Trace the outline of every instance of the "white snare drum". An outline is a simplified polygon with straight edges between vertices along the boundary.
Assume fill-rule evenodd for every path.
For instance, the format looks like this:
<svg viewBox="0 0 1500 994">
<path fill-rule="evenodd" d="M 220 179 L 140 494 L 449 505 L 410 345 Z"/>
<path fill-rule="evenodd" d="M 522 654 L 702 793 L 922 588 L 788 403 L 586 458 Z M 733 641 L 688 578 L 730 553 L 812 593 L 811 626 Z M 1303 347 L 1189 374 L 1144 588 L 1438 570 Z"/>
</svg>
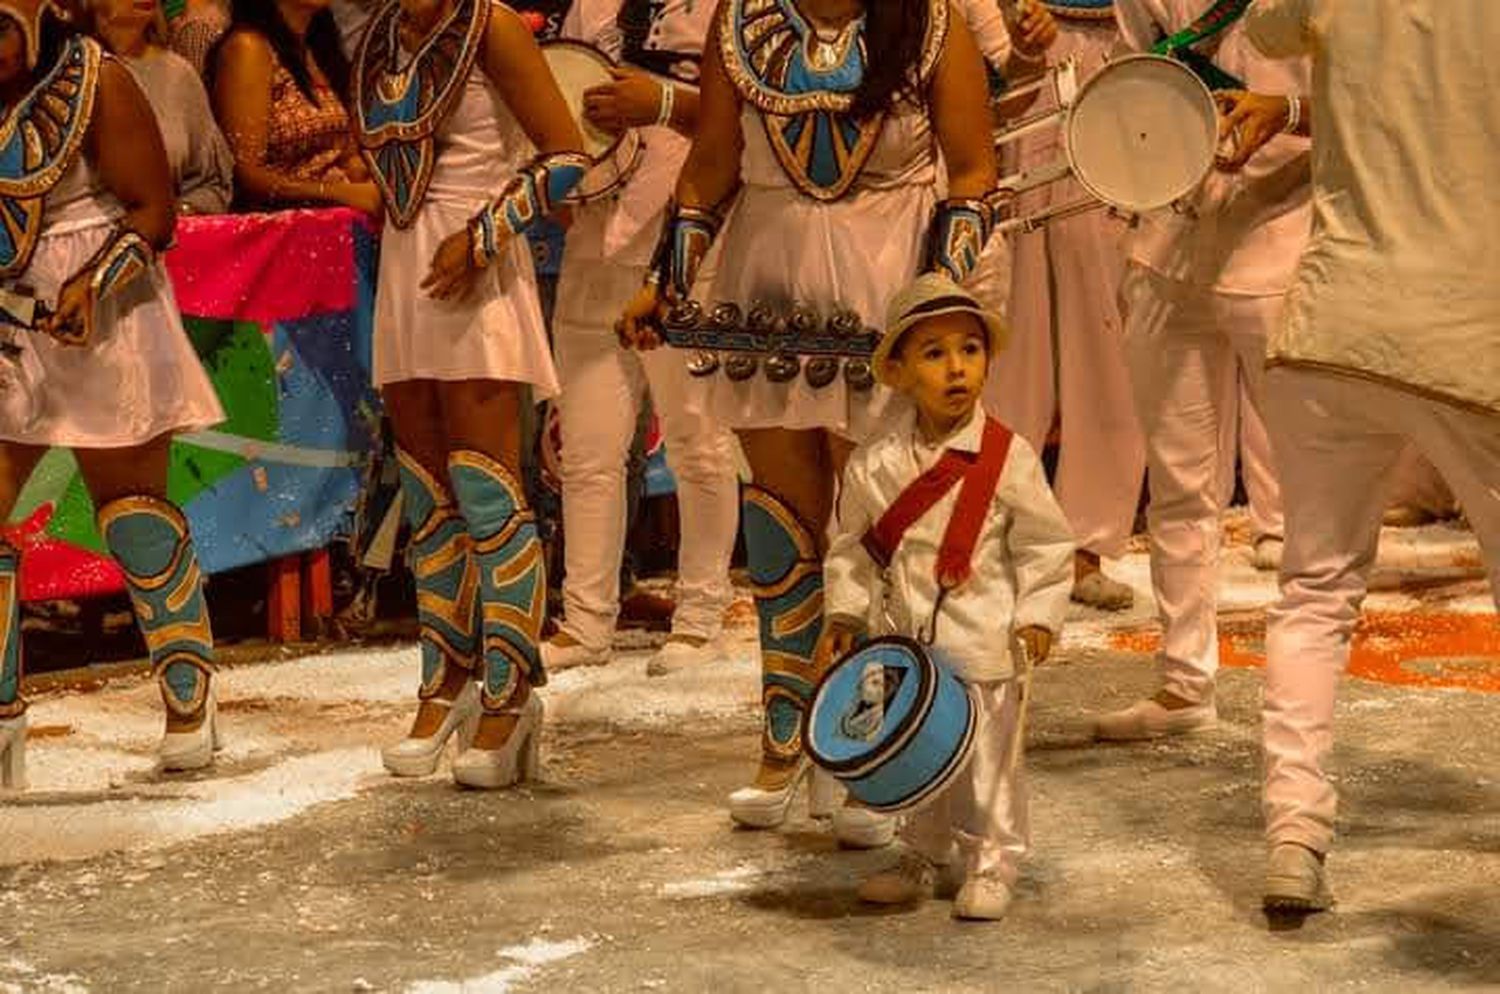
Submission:
<svg viewBox="0 0 1500 994">
<path fill-rule="evenodd" d="M 642 155 L 642 143 L 638 131 L 630 130 L 618 135 L 601 130 L 588 122 L 583 113 L 584 93 L 591 88 L 609 83 L 615 63 L 603 52 L 591 45 L 571 40 L 556 40 L 541 45 L 543 53 L 583 137 L 584 151 L 595 164 L 566 200 L 575 203 L 588 203 L 616 194 L 638 166 Z"/>
<path fill-rule="evenodd" d="M 1173 206 L 1195 192 L 1212 168 L 1218 143 L 1219 118 L 1214 98 L 1204 83 L 1187 66 L 1166 57 L 1140 54 L 1109 62 L 1079 87 L 1072 62 L 1054 68 L 1038 86 L 1052 85 L 1060 108 L 1024 121 L 996 137 L 1000 145 L 1056 120 L 1060 123 L 1067 160 L 1002 179 L 1001 195 L 1013 195 L 1072 175 L 1091 198 L 1047 209 L 1041 213 L 999 222 L 998 230 L 1031 230 L 1052 220 L 1105 206 L 1133 215 Z"/>
</svg>

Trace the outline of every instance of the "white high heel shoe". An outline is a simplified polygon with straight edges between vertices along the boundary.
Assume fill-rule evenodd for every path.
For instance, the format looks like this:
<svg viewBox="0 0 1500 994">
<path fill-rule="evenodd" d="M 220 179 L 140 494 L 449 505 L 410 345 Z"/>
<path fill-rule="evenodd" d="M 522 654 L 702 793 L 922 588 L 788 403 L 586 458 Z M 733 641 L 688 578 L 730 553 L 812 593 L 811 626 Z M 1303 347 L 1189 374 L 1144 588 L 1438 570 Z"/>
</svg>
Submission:
<svg viewBox="0 0 1500 994">
<path fill-rule="evenodd" d="M 873 849 L 885 847 L 895 840 L 896 817 L 848 803 L 848 792 L 840 781 L 826 770 L 814 769 L 809 787 L 809 815 L 814 818 L 831 820 L 831 829 L 841 848 L 858 849 Z"/>
<path fill-rule="evenodd" d="M 214 752 L 222 747 L 222 738 L 217 725 L 216 687 L 211 682 L 205 698 L 203 719 L 195 730 L 188 732 L 168 732 L 164 734 L 159 747 L 157 767 L 159 771 L 187 771 L 205 768 L 212 764 Z"/>
<path fill-rule="evenodd" d="M 522 707 L 504 709 L 497 713 L 518 715 L 517 720 L 510 736 L 500 749 L 466 748 L 452 763 L 454 781 L 460 785 L 482 789 L 500 789 L 522 781 L 535 779 L 540 775 L 541 741 L 544 707 L 539 696 L 533 690 Z"/>
<path fill-rule="evenodd" d="M 477 728 L 480 711 L 480 701 L 476 682 L 468 681 L 453 701 L 434 701 L 447 706 L 448 710 L 437 730 L 430 737 L 408 737 L 381 750 L 383 765 L 391 774 L 401 777 L 424 777 L 432 774 L 436 769 L 448 739 L 457 732 L 459 736 L 459 750 L 465 749 L 472 739 Z"/>
<path fill-rule="evenodd" d="M 832 818 L 842 798 L 842 789 L 833 777 L 814 768 L 804 754 L 799 758 L 793 771 L 782 787 L 774 790 L 751 786 L 734 791 L 728 798 L 730 816 L 734 822 L 746 828 L 769 829 L 778 827 L 785 822 L 800 786 L 807 780 L 809 815 L 816 819 Z"/>
<path fill-rule="evenodd" d="M 27 713 L 23 712 L 15 717 L 0 720 L 0 790 L 23 791 L 26 787 L 25 745 L 28 723 Z"/>
</svg>

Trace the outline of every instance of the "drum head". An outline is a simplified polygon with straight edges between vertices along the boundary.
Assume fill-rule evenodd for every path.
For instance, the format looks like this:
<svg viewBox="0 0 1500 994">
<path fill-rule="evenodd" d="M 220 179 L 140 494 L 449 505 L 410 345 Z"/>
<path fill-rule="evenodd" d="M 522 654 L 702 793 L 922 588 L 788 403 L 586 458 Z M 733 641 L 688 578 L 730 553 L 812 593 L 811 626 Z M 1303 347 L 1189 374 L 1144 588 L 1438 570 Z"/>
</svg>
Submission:
<svg viewBox="0 0 1500 994">
<path fill-rule="evenodd" d="M 891 638 L 875 640 L 841 659 L 820 683 L 810 713 L 807 747 L 814 759 L 826 768 L 846 770 L 863 766 L 890 746 L 905 740 L 933 694 L 933 678 L 922 647 L 908 640 Z M 866 680 L 878 679 L 878 688 L 867 685 Z"/>
<path fill-rule="evenodd" d="M 1163 208 L 1193 192 L 1212 168 L 1218 139 L 1218 112 L 1210 91 L 1189 69 L 1174 60 L 1152 55 L 1135 55 L 1107 64 L 1085 83 L 1077 97 L 1067 123 L 1067 149 L 1074 176 L 1094 197 L 1122 210 L 1138 213 Z"/>
<path fill-rule="evenodd" d="M 583 137 L 585 152 L 597 163 L 612 153 L 620 139 L 619 135 L 611 134 L 595 127 L 586 121 L 583 115 L 584 94 L 587 89 L 610 82 L 612 63 L 604 53 L 590 45 L 574 41 L 560 40 L 546 43 L 541 48 L 573 117 L 578 124 Z"/>
</svg>

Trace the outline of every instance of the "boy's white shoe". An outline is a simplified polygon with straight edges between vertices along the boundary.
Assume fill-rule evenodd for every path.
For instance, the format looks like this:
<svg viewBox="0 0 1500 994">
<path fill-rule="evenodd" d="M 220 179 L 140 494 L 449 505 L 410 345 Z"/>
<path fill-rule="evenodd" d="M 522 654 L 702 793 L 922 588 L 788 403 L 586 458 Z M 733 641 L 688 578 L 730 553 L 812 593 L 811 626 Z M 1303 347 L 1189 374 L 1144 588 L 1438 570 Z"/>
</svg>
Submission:
<svg viewBox="0 0 1500 994">
<path fill-rule="evenodd" d="M 1011 887 L 999 878 L 981 874 L 971 876 L 964 882 L 955 899 L 952 913 L 955 918 L 973 920 L 1000 920 L 1005 916 L 1011 903 L 1013 895 Z"/>
<path fill-rule="evenodd" d="M 934 897 L 938 874 L 938 866 L 919 853 L 908 851 L 903 853 L 894 865 L 866 879 L 858 888 L 857 895 L 862 902 L 884 905 L 920 904 Z"/>
<path fill-rule="evenodd" d="M 1134 593 L 1132 587 L 1108 577 L 1100 571 L 1094 571 L 1075 581 L 1071 594 L 1071 601 L 1100 610 L 1114 612 L 1127 610 L 1134 605 Z"/>
<path fill-rule="evenodd" d="M 1212 701 L 1170 710 L 1154 699 L 1147 698 L 1121 710 L 1096 716 L 1093 725 L 1094 739 L 1105 741 L 1139 741 L 1211 730 L 1217 725 L 1216 704 Z"/>
</svg>

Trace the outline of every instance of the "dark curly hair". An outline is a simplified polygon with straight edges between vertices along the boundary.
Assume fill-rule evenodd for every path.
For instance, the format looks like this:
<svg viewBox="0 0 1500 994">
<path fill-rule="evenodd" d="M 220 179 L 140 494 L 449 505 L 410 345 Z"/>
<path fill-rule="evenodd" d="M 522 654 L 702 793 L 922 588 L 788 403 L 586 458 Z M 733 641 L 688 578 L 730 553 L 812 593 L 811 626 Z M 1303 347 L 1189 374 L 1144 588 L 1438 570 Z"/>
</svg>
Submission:
<svg viewBox="0 0 1500 994">
<path fill-rule="evenodd" d="M 312 18 L 305 39 L 299 39 L 282 16 L 274 0 L 233 0 L 230 28 L 210 52 L 207 61 L 208 90 L 212 91 L 222 45 L 238 30 L 252 31 L 264 37 L 271 47 L 278 62 L 287 69 L 299 89 L 312 103 L 317 104 L 312 78 L 306 64 L 306 57 L 309 53 L 340 99 L 348 99 L 351 70 L 350 63 L 343 50 L 338 28 L 330 9 L 319 10 Z"/>
<path fill-rule="evenodd" d="M 851 111 L 856 118 L 865 119 L 887 110 L 900 99 L 916 95 L 916 75 L 928 29 L 931 0 L 866 0 L 866 21 L 864 35 L 866 54 L 864 78 L 854 95 Z"/>
</svg>

